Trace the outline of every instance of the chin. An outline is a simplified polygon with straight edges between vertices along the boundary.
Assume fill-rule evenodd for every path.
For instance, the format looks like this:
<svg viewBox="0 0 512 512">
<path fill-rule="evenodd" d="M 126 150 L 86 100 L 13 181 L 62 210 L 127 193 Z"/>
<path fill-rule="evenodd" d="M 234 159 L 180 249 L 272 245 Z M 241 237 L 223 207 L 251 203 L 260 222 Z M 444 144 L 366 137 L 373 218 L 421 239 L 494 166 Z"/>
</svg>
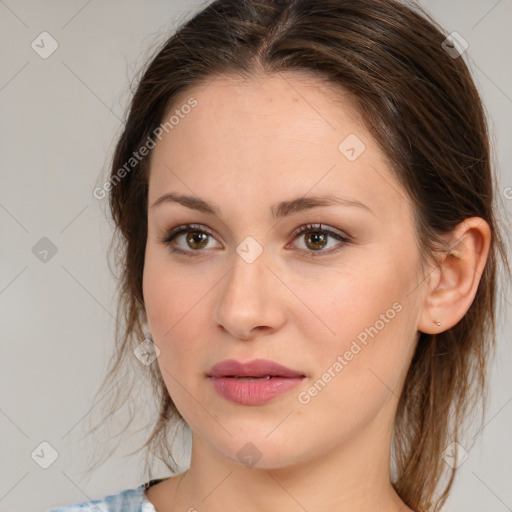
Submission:
<svg viewBox="0 0 512 512">
<path fill-rule="evenodd" d="M 308 453 L 303 444 L 293 440 L 290 436 L 276 435 L 274 439 L 268 439 L 268 430 L 265 434 L 249 433 L 243 436 L 238 435 L 234 438 L 223 439 L 221 443 L 211 440 L 207 442 L 209 443 L 219 455 L 233 463 L 249 469 L 276 469 L 289 467 L 297 464 L 304 463 L 308 458 Z"/>
</svg>

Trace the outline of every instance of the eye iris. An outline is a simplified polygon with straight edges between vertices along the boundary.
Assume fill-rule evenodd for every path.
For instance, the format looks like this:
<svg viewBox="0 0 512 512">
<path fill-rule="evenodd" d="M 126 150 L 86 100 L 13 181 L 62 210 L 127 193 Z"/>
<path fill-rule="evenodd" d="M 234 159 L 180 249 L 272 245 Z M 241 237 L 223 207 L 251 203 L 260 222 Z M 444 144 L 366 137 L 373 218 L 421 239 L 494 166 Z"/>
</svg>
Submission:
<svg viewBox="0 0 512 512">
<path fill-rule="evenodd" d="M 325 234 L 317 231 L 318 232 L 310 232 L 306 237 L 306 244 L 307 244 L 309 248 L 316 250 L 322 249 L 326 245 L 327 241 L 327 238 Z M 309 247 L 308 241 L 309 242 L 310 240 L 313 245 L 316 245 L 313 247 Z M 319 248 L 316 244 L 321 244 Z"/>
<path fill-rule="evenodd" d="M 310 229 L 305 236 L 307 247 L 315 251 L 323 249 L 327 244 L 329 235 L 321 230 L 317 229 L 316 230 Z M 186 242 L 190 248 L 197 250 L 203 248 L 207 245 L 209 234 L 200 230 L 188 230 L 186 233 Z"/>
<path fill-rule="evenodd" d="M 206 245 L 207 241 L 208 234 L 196 231 L 192 231 L 187 234 L 186 240 L 187 238 L 187 243 L 191 247 L 196 249 L 201 248 L 205 245 Z M 199 247 L 195 246 L 195 244 L 199 244 Z"/>
</svg>

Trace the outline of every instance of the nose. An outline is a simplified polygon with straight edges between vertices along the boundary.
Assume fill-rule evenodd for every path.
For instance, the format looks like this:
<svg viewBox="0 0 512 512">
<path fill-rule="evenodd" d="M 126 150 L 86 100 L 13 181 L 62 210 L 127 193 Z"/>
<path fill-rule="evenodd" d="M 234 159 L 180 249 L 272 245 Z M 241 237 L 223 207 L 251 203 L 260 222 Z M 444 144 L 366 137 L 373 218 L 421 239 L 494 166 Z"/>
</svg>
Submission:
<svg viewBox="0 0 512 512">
<path fill-rule="evenodd" d="M 280 329 L 285 322 L 284 297 L 280 297 L 284 291 L 284 287 L 271 268 L 271 263 L 264 250 L 255 260 L 245 259 L 236 252 L 233 257 L 232 269 L 227 275 L 222 286 L 217 287 L 218 297 L 216 301 L 215 319 L 220 328 L 228 332 L 234 338 L 247 341 L 266 333 L 270 334 Z"/>
</svg>

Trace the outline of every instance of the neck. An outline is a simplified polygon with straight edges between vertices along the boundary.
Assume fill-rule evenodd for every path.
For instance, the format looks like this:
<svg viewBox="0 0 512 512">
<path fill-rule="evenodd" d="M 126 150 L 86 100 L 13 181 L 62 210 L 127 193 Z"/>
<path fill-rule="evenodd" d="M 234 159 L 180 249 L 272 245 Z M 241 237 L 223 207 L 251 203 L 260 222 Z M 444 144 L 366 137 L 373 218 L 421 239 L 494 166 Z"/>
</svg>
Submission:
<svg viewBox="0 0 512 512">
<path fill-rule="evenodd" d="M 412 512 L 397 496 L 390 482 L 389 474 L 391 433 L 389 426 L 380 422 L 378 417 L 356 437 L 334 446 L 329 446 L 315 457 L 283 467 L 271 468 L 247 467 L 229 460 L 215 451 L 198 436 L 193 434 L 192 454 L 190 466 L 179 485 L 174 510 L 214 512 L 239 509 L 248 512 L 335 510 L 349 510 L 353 512 Z"/>
</svg>

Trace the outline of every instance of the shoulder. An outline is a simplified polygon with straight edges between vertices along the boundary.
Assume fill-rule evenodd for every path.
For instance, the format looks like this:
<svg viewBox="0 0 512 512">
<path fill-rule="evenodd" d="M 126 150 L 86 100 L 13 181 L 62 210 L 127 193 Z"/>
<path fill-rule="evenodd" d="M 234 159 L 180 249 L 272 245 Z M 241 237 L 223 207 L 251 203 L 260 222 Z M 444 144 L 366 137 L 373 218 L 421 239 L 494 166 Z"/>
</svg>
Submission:
<svg viewBox="0 0 512 512">
<path fill-rule="evenodd" d="M 103 497 L 52 509 L 45 512 L 153 512 L 155 508 L 148 508 L 148 504 L 144 497 L 143 492 L 147 484 L 142 484 L 135 488 L 127 489 L 115 494 L 110 494 Z"/>
</svg>

